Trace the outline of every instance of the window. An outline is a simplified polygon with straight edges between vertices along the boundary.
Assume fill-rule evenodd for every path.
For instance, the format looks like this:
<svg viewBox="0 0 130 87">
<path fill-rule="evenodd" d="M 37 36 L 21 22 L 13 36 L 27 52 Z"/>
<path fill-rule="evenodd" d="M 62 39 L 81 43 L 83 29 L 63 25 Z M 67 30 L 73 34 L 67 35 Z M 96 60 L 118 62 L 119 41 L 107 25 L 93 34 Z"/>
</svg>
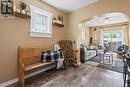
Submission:
<svg viewBox="0 0 130 87">
<path fill-rule="evenodd" d="M 115 49 L 116 49 L 123 44 L 123 32 L 120 30 L 114 30 L 116 31 L 112 30 L 114 31 L 104 31 L 103 34 L 103 43 L 106 45 L 110 46 L 109 49 L 111 51 Z"/>
<path fill-rule="evenodd" d="M 81 31 L 81 40 L 85 41 L 85 28 L 82 28 Z"/>
<path fill-rule="evenodd" d="M 31 21 L 30 25 L 31 23 L 30 30 L 30 37 L 52 37 L 52 14 L 48 12 L 41 10 L 38 8 L 31 5 L 30 4 L 31 12 Z"/>
</svg>

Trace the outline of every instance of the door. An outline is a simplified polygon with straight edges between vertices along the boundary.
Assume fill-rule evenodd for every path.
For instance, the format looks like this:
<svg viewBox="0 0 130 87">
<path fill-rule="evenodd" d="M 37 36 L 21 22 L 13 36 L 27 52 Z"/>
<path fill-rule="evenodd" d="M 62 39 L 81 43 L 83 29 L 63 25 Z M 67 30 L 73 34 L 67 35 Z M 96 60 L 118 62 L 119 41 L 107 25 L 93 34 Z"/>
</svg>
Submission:
<svg viewBox="0 0 130 87">
<path fill-rule="evenodd" d="M 103 34 L 103 43 L 107 48 L 108 51 L 114 51 L 112 50 L 116 49 L 123 44 L 123 32 L 120 30 L 116 31 L 104 31 Z"/>
</svg>

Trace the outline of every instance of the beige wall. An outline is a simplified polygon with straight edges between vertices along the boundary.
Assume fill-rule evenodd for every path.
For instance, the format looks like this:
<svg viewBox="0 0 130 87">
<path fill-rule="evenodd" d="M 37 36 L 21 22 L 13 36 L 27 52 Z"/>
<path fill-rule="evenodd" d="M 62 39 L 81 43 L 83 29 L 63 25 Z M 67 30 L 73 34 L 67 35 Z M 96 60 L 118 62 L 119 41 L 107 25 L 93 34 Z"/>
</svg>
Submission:
<svg viewBox="0 0 130 87">
<path fill-rule="evenodd" d="M 60 12 L 54 8 L 51 7 L 46 4 L 40 2 L 40 0 L 25 0 L 26 2 L 35 6 L 39 8 L 47 11 L 52 13 L 56 16 L 60 14 L 61 16 L 61 13 L 64 17 L 65 27 L 63 28 L 53 27 L 53 38 L 30 38 L 29 35 L 29 26 L 30 20 L 26 19 L 17 18 L 13 19 L 0 19 L 0 83 L 13 79 L 17 77 L 17 67 L 18 61 L 17 54 L 18 46 L 27 47 L 43 47 L 49 49 L 51 49 L 54 43 L 58 43 L 56 42 L 60 40 L 66 39 L 67 35 L 67 20 L 66 15 Z M 17 2 L 20 0 L 16 0 Z"/>
<path fill-rule="evenodd" d="M 78 24 L 79 24 L 84 21 L 89 19 L 97 15 L 99 15 L 105 13 L 117 12 L 121 12 L 129 16 L 130 18 L 130 10 L 127 8 L 130 8 L 130 4 L 129 6 L 130 0 L 99 0 L 99 1 L 93 4 L 80 9 L 69 14 L 68 17 L 69 20 L 67 21 L 69 21 L 68 26 L 69 24 L 68 29 L 68 34 L 69 32 L 68 38 L 73 40 L 74 39 L 77 37 L 76 33 L 78 29 Z"/>
</svg>

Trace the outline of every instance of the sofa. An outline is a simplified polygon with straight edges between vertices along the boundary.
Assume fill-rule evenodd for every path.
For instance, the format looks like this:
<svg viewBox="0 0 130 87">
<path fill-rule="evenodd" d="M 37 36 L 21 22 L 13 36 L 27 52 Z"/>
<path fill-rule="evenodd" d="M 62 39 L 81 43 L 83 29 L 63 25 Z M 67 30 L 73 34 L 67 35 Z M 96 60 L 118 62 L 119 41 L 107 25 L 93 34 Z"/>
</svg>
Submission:
<svg viewBox="0 0 130 87">
<path fill-rule="evenodd" d="M 97 54 L 97 47 L 93 45 L 89 46 L 91 45 L 81 44 L 80 47 L 80 59 L 81 63 L 83 63 L 90 59 L 95 57 Z"/>
</svg>

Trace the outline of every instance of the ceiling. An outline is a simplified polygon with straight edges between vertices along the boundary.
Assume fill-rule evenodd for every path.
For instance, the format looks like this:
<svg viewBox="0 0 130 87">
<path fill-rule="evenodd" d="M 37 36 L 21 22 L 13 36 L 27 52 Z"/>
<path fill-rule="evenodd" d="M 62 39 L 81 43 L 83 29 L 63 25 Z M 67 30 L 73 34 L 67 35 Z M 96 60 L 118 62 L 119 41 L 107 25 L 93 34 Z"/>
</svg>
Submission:
<svg viewBox="0 0 130 87">
<path fill-rule="evenodd" d="M 86 6 L 96 2 L 97 1 L 99 0 L 40 0 L 58 9 L 59 10 L 63 11 L 64 13 L 68 13 L 79 9 Z"/>
<path fill-rule="evenodd" d="M 108 13 L 100 15 L 94 17 L 90 20 L 86 22 L 85 23 L 89 26 L 91 27 L 96 26 L 107 25 L 111 24 L 115 24 L 119 23 L 128 22 L 128 18 L 125 14 L 118 12 L 114 12 L 116 13 Z"/>
</svg>

